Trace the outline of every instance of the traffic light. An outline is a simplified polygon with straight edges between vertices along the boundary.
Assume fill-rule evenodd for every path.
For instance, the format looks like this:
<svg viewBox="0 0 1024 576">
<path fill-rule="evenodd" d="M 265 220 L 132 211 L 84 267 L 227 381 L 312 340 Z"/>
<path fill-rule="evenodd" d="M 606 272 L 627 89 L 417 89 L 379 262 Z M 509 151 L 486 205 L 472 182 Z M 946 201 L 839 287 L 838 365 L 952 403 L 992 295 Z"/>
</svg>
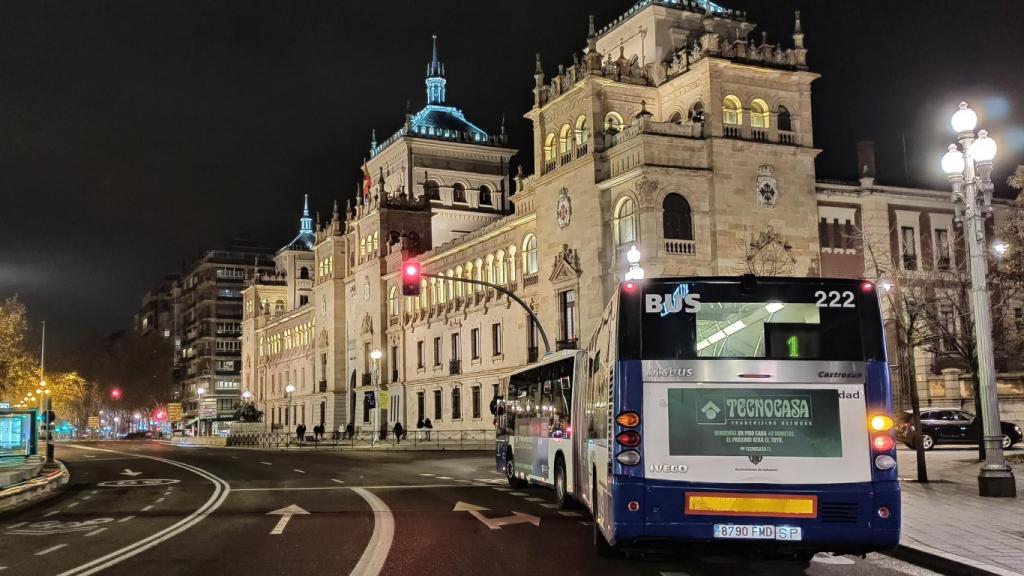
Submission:
<svg viewBox="0 0 1024 576">
<path fill-rule="evenodd" d="M 421 264 L 415 259 L 403 262 L 402 267 L 402 292 L 403 296 L 419 296 L 421 291 Z"/>
<path fill-rule="evenodd" d="M 121 399 L 122 393 L 120 389 L 118 388 L 114 388 L 111 392 L 111 399 L 116 401 Z"/>
</svg>

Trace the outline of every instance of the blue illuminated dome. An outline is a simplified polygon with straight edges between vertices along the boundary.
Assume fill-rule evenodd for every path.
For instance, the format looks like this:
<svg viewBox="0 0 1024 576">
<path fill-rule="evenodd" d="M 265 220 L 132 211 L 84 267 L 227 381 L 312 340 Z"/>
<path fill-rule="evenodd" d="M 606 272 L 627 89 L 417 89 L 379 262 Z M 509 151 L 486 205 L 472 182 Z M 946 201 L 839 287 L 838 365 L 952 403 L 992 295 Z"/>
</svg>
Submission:
<svg viewBox="0 0 1024 576">
<path fill-rule="evenodd" d="M 281 249 L 281 251 L 292 250 L 313 250 L 315 243 L 315 235 L 313 227 L 313 221 L 310 215 L 308 204 L 308 195 L 305 195 L 303 212 L 303 216 L 300 219 L 300 229 L 298 235 L 290 242 Z"/>
</svg>

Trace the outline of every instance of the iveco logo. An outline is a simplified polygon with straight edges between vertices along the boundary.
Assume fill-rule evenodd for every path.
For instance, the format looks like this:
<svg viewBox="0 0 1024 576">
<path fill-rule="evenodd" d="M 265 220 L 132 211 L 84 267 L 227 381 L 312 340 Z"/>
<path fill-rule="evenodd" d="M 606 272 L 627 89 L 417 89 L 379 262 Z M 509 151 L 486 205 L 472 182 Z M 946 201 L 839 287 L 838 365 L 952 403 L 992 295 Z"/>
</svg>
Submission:
<svg viewBox="0 0 1024 576">
<path fill-rule="evenodd" d="M 687 473 L 688 467 L 683 464 L 650 464 L 649 468 L 651 472 L 664 473 Z"/>
<path fill-rule="evenodd" d="M 822 371 L 818 373 L 818 378 L 860 378 L 863 376 L 862 373 L 845 372 L 832 372 Z"/>
</svg>

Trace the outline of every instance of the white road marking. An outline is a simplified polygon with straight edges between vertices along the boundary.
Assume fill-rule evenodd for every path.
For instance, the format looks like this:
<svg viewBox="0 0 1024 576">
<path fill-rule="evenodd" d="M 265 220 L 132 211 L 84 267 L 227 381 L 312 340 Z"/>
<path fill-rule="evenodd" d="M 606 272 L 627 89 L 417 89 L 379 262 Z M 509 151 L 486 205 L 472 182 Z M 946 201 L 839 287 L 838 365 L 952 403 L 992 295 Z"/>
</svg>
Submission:
<svg viewBox="0 0 1024 576">
<path fill-rule="evenodd" d="M 58 510 L 53 510 L 44 514 L 43 513 L 43 517 L 49 517 L 54 515 L 59 514 L 60 511 Z"/>
<path fill-rule="evenodd" d="M 475 505 L 460 501 L 458 501 L 452 511 L 465 511 L 492 530 L 500 529 L 506 525 L 524 523 L 529 523 L 535 526 L 539 526 L 540 522 L 540 518 L 535 516 L 513 511 L 511 516 L 488 518 L 481 513 L 488 510 L 488 508 Z"/>
<path fill-rule="evenodd" d="M 64 547 L 68 545 L 66 543 L 62 543 L 40 551 L 35 553 L 36 556 L 40 556 L 45 555 Z"/>
<path fill-rule="evenodd" d="M 233 459 L 237 459 L 240 457 L 236 456 L 232 456 Z"/>
<path fill-rule="evenodd" d="M 86 501 L 90 499 L 91 499 L 92 496 L 88 495 L 81 497 L 81 500 Z"/>
<path fill-rule="evenodd" d="M 559 507 L 555 504 L 546 503 L 542 503 L 539 505 L 545 508 L 552 509 Z"/>
<path fill-rule="evenodd" d="M 76 506 L 80 503 L 78 502 L 72 502 L 67 505 L 67 508 L 71 508 Z"/>
<path fill-rule="evenodd" d="M 6 566 L 0 566 L 0 571 L 8 570 Z"/>
<path fill-rule="evenodd" d="M 130 515 L 116 521 L 121 523 L 126 522 L 136 517 L 134 515 Z"/>
<path fill-rule="evenodd" d="M 435 478 L 443 480 L 453 480 L 453 478 L 452 477 L 442 476 L 438 476 Z"/>
<path fill-rule="evenodd" d="M 6 527 L 6 529 L 14 529 L 24 525 L 28 523 L 26 522 L 20 522 L 13 524 Z"/>
<path fill-rule="evenodd" d="M 543 502 L 544 500 L 543 498 L 533 497 L 529 497 L 525 498 L 526 501 L 535 502 Z"/>
<path fill-rule="evenodd" d="M 104 527 L 95 530 L 84 535 L 86 537 L 90 537 L 100 533 L 108 529 Z"/>
<path fill-rule="evenodd" d="M 293 469 L 293 471 L 301 474 L 305 474 L 306 472 L 300 469 Z"/>
<path fill-rule="evenodd" d="M 572 511 L 563 511 L 565 510 L 557 512 L 561 515 L 568 517 L 578 517 L 582 516 L 582 514 L 578 512 Z"/>
<path fill-rule="evenodd" d="M 457 482 L 471 484 L 469 483 L 473 483 L 473 480 L 459 479 L 454 480 Z"/>
<path fill-rule="evenodd" d="M 500 485 L 504 485 L 507 481 L 503 478 L 490 478 L 486 479 L 474 479 L 474 481 L 483 483 Z"/>
<path fill-rule="evenodd" d="M 684 572 L 660 572 L 659 574 L 662 576 L 690 576 L 688 573 Z"/>
<path fill-rule="evenodd" d="M 509 492 L 508 494 L 513 496 L 524 497 L 528 496 L 528 494 L 523 492 Z"/>
<path fill-rule="evenodd" d="M 154 503 L 160 503 L 164 501 L 164 498 L 162 497 L 155 500 Z"/>
<path fill-rule="evenodd" d="M 269 465 L 267 466 L 273 465 L 269 462 L 261 461 L 260 463 L 264 465 Z"/>
<path fill-rule="evenodd" d="M 492 487 L 492 489 L 501 492 L 512 492 L 512 488 L 496 487 Z"/>
<path fill-rule="evenodd" d="M 84 457 L 89 458 L 95 458 L 95 455 L 90 455 L 86 454 L 88 455 L 84 455 Z"/>
<path fill-rule="evenodd" d="M 93 490 L 88 494 L 93 495 L 94 495 L 98 493 L 100 491 L 96 490 Z"/>
<path fill-rule="evenodd" d="M 419 476 L 432 477 L 435 475 L 431 473 L 420 473 Z"/>
<path fill-rule="evenodd" d="M 819 553 L 812 558 L 812 562 L 833 565 L 851 565 L 855 564 L 855 561 L 842 555 L 834 555 L 830 553 Z"/>
<path fill-rule="evenodd" d="M 344 484 L 344 481 L 343 481 L 339 479 L 331 479 L 331 481 L 340 484 Z"/>
<path fill-rule="evenodd" d="M 378 576 L 386 560 L 393 541 L 395 525 L 393 515 L 385 502 L 364 488 L 353 488 L 354 492 L 366 500 L 374 514 L 374 528 L 370 539 L 359 561 L 350 574 L 350 576 Z"/>
<path fill-rule="evenodd" d="M 593 524 L 593 522 L 589 521 L 579 521 L 579 525 L 580 524 L 584 526 L 592 526 Z"/>
<path fill-rule="evenodd" d="M 148 505 L 140 510 L 143 512 L 145 512 L 150 510 L 155 506 L 151 505 Z"/>
<path fill-rule="evenodd" d="M 283 533 L 291 518 L 294 514 L 304 515 L 308 515 L 309 512 L 296 505 L 292 504 L 284 508 L 266 513 L 269 515 L 280 515 L 281 517 L 269 534 L 274 535 L 279 535 Z"/>
<path fill-rule="evenodd" d="M 229 484 L 222 479 L 200 468 L 178 461 L 152 456 L 145 455 L 140 457 L 171 465 L 193 473 L 211 482 L 214 486 L 213 492 L 207 501 L 186 517 L 156 533 L 91 561 L 63 572 L 57 576 L 88 576 L 95 574 L 168 540 L 199 523 L 223 504 L 231 490 Z M 66 447 L 119 454 L 124 453 L 111 450 L 67 444 Z"/>
</svg>

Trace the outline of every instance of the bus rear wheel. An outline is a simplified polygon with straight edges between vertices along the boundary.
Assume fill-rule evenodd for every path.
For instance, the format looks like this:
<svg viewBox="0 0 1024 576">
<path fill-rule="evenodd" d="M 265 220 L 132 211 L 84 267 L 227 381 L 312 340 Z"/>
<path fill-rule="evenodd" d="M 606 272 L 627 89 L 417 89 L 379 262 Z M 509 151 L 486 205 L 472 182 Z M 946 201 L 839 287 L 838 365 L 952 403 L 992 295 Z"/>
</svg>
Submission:
<svg viewBox="0 0 1024 576">
<path fill-rule="evenodd" d="M 556 503 L 559 509 L 566 509 L 570 507 L 572 503 L 571 498 L 567 493 L 567 480 L 564 459 L 560 456 L 556 459 L 554 477 L 554 485 L 556 497 Z"/>
<path fill-rule="evenodd" d="M 507 453 L 506 458 L 505 471 L 507 480 L 510 488 L 516 489 L 524 487 L 524 482 L 515 475 L 515 469 L 513 453 L 510 448 Z"/>
</svg>

